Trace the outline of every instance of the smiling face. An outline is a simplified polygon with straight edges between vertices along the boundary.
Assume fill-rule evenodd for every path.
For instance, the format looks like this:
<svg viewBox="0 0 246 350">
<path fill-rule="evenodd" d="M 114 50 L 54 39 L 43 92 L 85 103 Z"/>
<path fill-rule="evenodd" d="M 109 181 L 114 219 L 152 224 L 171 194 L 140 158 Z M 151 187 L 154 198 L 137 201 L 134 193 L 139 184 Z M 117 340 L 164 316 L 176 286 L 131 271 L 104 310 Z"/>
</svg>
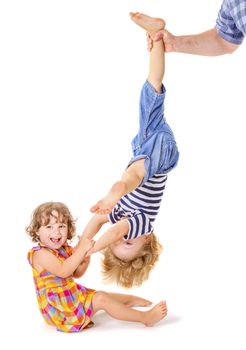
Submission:
<svg viewBox="0 0 246 350">
<path fill-rule="evenodd" d="M 52 215 L 50 215 L 49 222 L 45 224 L 45 218 L 43 221 L 44 225 L 43 225 L 38 229 L 37 234 L 39 238 L 39 240 L 41 244 L 49 247 L 54 249 L 58 249 L 67 241 L 68 231 L 67 224 L 62 222 L 62 217 L 61 219 L 57 211 L 52 211 Z"/>
<path fill-rule="evenodd" d="M 132 260 L 138 256 L 141 255 L 141 251 L 145 245 L 149 240 L 151 237 L 151 235 L 144 235 L 137 238 L 129 240 L 124 240 L 123 238 L 116 242 L 110 245 L 111 250 L 115 256 L 119 259 L 124 261 L 128 261 Z"/>
</svg>

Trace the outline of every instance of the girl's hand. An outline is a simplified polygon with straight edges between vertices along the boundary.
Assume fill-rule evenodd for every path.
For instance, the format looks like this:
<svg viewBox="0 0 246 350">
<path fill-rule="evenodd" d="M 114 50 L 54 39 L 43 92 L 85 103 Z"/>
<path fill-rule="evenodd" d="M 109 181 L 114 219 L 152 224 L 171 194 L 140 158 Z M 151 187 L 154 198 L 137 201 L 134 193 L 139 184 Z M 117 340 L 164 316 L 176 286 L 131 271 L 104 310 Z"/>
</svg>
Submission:
<svg viewBox="0 0 246 350">
<path fill-rule="evenodd" d="M 78 248 L 85 250 L 87 253 L 92 247 L 93 249 L 93 247 L 95 243 L 96 242 L 91 239 L 87 238 L 86 238 L 82 236 L 78 236 L 79 240 L 79 241 L 76 246 L 75 249 L 79 249 Z"/>
<path fill-rule="evenodd" d="M 86 256 L 83 261 L 82 263 L 85 264 L 89 263 L 90 260 L 90 256 Z"/>
<path fill-rule="evenodd" d="M 93 247 L 87 251 L 85 258 L 86 256 L 86 258 L 90 258 L 91 255 L 96 252 L 94 249 L 94 244 Z M 95 242 L 94 243 L 95 245 Z"/>
<path fill-rule="evenodd" d="M 77 244 L 73 247 L 73 251 L 76 251 L 77 250 L 79 246 L 79 242 L 81 238 L 81 236 L 79 235 L 77 235 L 78 240 Z"/>
<path fill-rule="evenodd" d="M 83 261 L 81 263 L 74 272 L 73 275 L 73 277 L 78 278 L 82 276 L 86 271 L 89 265 L 90 261 L 90 257 L 84 257 Z"/>
</svg>

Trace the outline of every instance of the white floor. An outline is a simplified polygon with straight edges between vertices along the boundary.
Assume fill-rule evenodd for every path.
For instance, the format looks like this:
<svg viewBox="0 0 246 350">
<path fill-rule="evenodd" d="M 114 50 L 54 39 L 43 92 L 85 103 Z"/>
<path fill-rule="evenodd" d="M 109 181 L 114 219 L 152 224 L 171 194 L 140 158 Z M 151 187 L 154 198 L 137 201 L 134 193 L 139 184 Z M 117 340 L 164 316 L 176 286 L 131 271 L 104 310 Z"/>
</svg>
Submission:
<svg viewBox="0 0 246 350">
<path fill-rule="evenodd" d="M 68 3 L 54 0 L 39 2 L 23 0 L 1 3 L 0 19 L 2 56 L 1 73 L 0 137 L 1 163 L 0 201 L 2 250 L 0 255 L 1 273 L 1 341 L 8 350 L 17 344 L 22 348 L 48 349 L 52 347 L 60 349 L 103 346 L 109 349 L 141 348 L 206 350 L 211 348 L 244 350 L 246 346 L 245 333 L 246 296 L 245 277 L 246 258 L 245 253 L 245 201 L 246 195 L 245 142 L 245 65 L 246 43 L 232 55 L 212 58 L 175 54 L 167 54 L 165 82 L 167 88 L 166 117 L 175 132 L 180 151 L 180 163 L 169 177 L 160 213 L 154 227 L 164 247 L 160 261 L 146 283 L 130 292 L 147 298 L 156 303 L 165 298 L 169 311 L 167 318 L 152 328 L 114 320 L 103 313 L 95 315 L 95 327 L 79 334 L 63 334 L 44 324 L 37 307 L 31 273 L 25 256 L 32 244 L 25 236 L 24 230 L 33 209 L 43 201 L 65 201 L 77 219 L 78 234 L 90 217 L 89 208 L 104 193 L 126 166 L 130 155 L 130 141 L 137 129 L 138 99 L 140 87 L 147 74 L 148 58 L 144 33 L 128 20 L 127 12 L 137 10 L 165 18 L 169 29 L 178 34 L 202 31 L 213 26 L 221 1 L 205 2 L 201 0 L 175 1 L 126 1 L 119 3 L 112 0 Z M 127 292 L 114 285 L 103 285 L 100 273 L 100 254 L 94 256 L 88 272 L 79 282 L 91 288 L 122 292 Z"/>
</svg>

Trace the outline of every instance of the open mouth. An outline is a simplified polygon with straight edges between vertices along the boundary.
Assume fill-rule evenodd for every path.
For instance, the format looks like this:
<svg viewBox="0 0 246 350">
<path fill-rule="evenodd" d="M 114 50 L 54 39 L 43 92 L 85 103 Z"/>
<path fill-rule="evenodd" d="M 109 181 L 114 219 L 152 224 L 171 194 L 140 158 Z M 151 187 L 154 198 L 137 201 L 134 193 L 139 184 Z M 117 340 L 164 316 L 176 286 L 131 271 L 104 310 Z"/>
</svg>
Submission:
<svg viewBox="0 0 246 350">
<path fill-rule="evenodd" d="M 55 244 L 57 244 L 61 241 L 61 237 L 59 238 L 50 238 L 51 242 Z"/>
</svg>

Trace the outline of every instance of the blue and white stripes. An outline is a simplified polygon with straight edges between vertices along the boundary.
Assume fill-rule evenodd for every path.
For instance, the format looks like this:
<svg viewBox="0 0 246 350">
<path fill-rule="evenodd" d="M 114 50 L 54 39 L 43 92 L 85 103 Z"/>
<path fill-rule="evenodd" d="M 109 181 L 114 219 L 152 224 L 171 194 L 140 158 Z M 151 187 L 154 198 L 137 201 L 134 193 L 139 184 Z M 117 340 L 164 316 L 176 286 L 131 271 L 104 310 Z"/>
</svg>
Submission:
<svg viewBox="0 0 246 350">
<path fill-rule="evenodd" d="M 129 223 L 129 231 L 125 239 L 133 239 L 145 234 L 153 232 L 152 224 L 158 214 L 166 183 L 167 178 L 167 174 L 156 174 L 152 177 L 140 187 L 137 188 L 133 191 L 121 198 L 117 205 L 114 208 L 109 216 L 110 222 L 115 223 L 123 218 L 127 218 Z"/>
</svg>

